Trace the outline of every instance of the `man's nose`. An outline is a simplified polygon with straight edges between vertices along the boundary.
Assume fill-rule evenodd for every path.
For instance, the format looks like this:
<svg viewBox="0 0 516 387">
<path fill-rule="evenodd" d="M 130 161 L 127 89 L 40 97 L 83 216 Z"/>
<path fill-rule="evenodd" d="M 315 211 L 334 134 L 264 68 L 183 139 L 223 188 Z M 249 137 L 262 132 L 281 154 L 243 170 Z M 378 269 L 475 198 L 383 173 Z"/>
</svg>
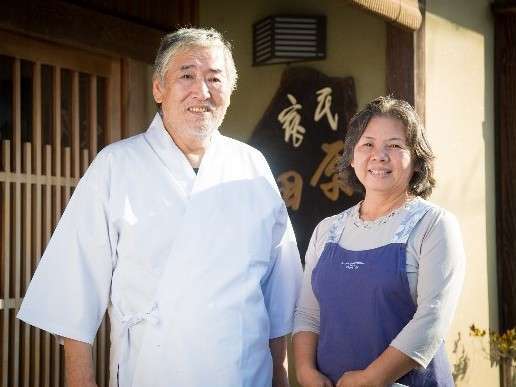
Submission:
<svg viewBox="0 0 516 387">
<path fill-rule="evenodd" d="M 210 96 L 210 91 L 207 83 L 206 80 L 202 79 L 197 79 L 194 86 L 194 91 L 196 95 L 199 98 L 205 100 L 203 99 L 208 99 Z"/>
</svg>

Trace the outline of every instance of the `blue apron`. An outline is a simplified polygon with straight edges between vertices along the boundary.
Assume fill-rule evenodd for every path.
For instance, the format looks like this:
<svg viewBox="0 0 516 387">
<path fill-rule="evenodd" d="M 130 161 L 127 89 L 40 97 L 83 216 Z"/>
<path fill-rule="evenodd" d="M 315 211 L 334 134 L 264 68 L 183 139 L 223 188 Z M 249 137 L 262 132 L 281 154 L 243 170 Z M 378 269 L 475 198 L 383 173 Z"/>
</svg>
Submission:
<svg viewBox="0 0 516 387">
<path fill-rule="evenodd" d="M 335 383 L 345 372 L 353 370 L 363 370 L 388 348 L 391 342 L 412 318 L 417 308 L 411 297 L 406 270 L 406 245 L 411 232 L 430 207 L 422 201 L 416 199 L 407 205 L 407 214 L 402 221 L 390 244 L 372 249 L 361 251 L 353 251 L 342 248 L 338 243 L 343 231 L 346 219 L 352 213 L 350 208 L 339 215 L 331 228 L 327 242 L 319 260 L 312 273 L 312 285 L 314 293 L 320 305 L 320 332 L 316 356 L 318 369 Z M 453 380 L 443 343 L 426 369 L 420 368 L 411 371 L 396 382 L 413 387 L 454 386 Z"/>
</svg>

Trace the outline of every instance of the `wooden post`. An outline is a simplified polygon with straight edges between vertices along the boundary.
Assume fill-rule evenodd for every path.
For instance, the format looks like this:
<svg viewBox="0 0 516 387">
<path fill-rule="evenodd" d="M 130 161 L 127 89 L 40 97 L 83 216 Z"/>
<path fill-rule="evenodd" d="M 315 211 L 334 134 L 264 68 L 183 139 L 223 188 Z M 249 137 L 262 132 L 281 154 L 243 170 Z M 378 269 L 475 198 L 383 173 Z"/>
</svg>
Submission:
<svg viewBox="0 0 516 387">
<path fill-rule="evenodd" d="M 24 143 L 24 159 L 25 163 L 24 168 L 26 172 L 26 180 L 24 192 L 24 199 L 23 236 L 23 279 L 22 294 L 25 294 L 31 278 L 32 270 L 32 207 L 32 187 L 31 180 L 32 160 L 31 156 L 32 152 L 30 143 Z M 30 325 L 23 324 L 24 339 L 22 352 L 23 354 L 23 386 L 29 386 L 30 374 L 31 352 Z M 21 303 L 21 296 L 16 302 Z"/>
<path fill-rule="evenodd" d="M 403 29 L 399 26 L 387 23 L 387 37 L 386 48 L 387 52 L 386 59 L 386 93 L 396 98 L 405 100 L 414 106 L 414 34 L 412 31 Z"/>
<path fill-rule="evenodd" d="M 44 224 L 43 233 L 44 231 L 44 245 L 48 244 L 52 230 L 52 191 L 51 181 L 52 147 L 49 145 L 45 145 L 45 168 L 46 174 L 45 176 L 46 180 L 44 188 Z M 43 381 L 45 387 L 50 387 L 50 379 L 51 375 L 50 362 L 50 335 L 46 330 L 43 334 L 44 345 L 43 356 Z"/>
<path fill-rule="evenodd" d="M 76 178 L 80 178 L 80 137 L 79 128 L 80 124 L 79 109 L 79 72 L 73 70 L 72 75 L 72 105 L 71 111 L 72 119 L 72 141 L 71 150 L 72 172 L 73 170 L 72 176 Z"/>
<path fill-rule="evenodd" d="M 41 113 L 41 67 L 40 63 L 35 63 L 33 70 L 33 86 L 32 90 L 33 98 L 33 117 L 32 140 L 33 144 L 32 148 L 34 157 L 34 164 L 33 171 L 38 178 L 42 172 L 42 126 L 41 122 L 42 118 Z M 42 250 L 42 224 L 41 207 L 42 203 L 41 194 L 41 184 L 34 184 L 33 209 L 34 209 L 32 227 L 32 251 L 31 272 L 33 273 L 41 256 Z M 41 331 L 37 328 L 32 328 L 34 333 L 33 362 L 33 370 L 32 377 L 33 385 L 39 387 L 40 383 L 40 343 Z"/>
<path fill-rule="evenodd" d="M 500 305 L 501 329 L 506 330 L 516 326 L 516 305 L 514 297 L 516 290 L 516 236 L 516 171 L 514 167 L 516 161 L 516 109 L 516 4 L 513 11 L 500 9 L 495 9 L 495 107 L 496 143 L 497 206 L 497 236 L 498 270 Z"/>
<path fill-rule="evenodd" d="M 53 163 L 54 177 L 62 177 L 62 150 L 61 127 L 61 68 L 56 65 L 53 69 L 53 149 L 52 149 L 54 158 Z M 62 188 L 59 184 L 55 184 L 53 195 L 53 206 L 52 231 L 56 227 L 62 212 Z M 60 368 L 59 353 L 59 346 L 53 336 L 52 338 L 52 359 L 51 363 L 52 367 L 52 379 L 54 387 L 59 387 L 59 372 Z"/>
<path fill-rule="evenodd" d="M 90 160 L 93 160 L 97 153 L 97 78 L 94 74 L 90 77 L 89 90 L 89 144 Z"/>
<path fill-rule="evenodd" d="M 15 302 L 21 298 L 20 288 L 21 286 L 21 183 L 16 180 L 14 190 L 14 195 L 12 203 L 14 211 L 14 218 L 11 227 L 14 231 L 13 234 L 14 238 L 14 256 L 11 257 L 11 263 L 14 264 L 14 275 L 12 279 L 14 286 L 14 293 L 13 295 Z M 13 111 L 14 147 L 15 173 L 19 175 L 22 171 L 21 158 L 22 160 L 21 133 L 21 67 L 19 59 L 15 59 L 13 71 Z M 13 363 L 13 373 L 11 376 L 11 382 L 15 385 L 19 384 L 20 334 L 20 320 L 14 319 L 13 330 L 12 334 L 13 338 L 13 347 L 10 352 L 10 356 Z"/>
<path fill-rule="evenodd" d="M 2 224 L 3 233 L 2 238 L 4 270 L 3 275 L 3 292 L 4 303 L 9 302 L 10 293 L 10 289 L 11 233 L 11 182 L 4 182 L 4 191 L 2 207 Z M 2 387 L 8 387 L 9 361 L 9 306 L 4 304 L 2 312 L 2 316 L 3 320 L 2 325 L 3 329 L 2 334 Z M 11 150 L 10 141 L 3 141 L 3 163 L 5 172 L 11 172 Z"/>
<path fill-rule="evenodd" d="M 495 17 L 495 67 L 494 71 L 495 83 L 495 150 L 496 202 L 497 269 L 499 302 L 500 329 L 504 331 L 516 327 L 516 304 L 515 300 L 516 288 L 516 172 L 515 166 L 516 162 L 516 50 L 516 1 L 508 1 L 506 5 L 492 5 Z M 502 362 L 501 376 L 508 379 L 510 365 Z M 511 380 L 503 380 L 503 387 L 511 386 Z"/>
<path fill-rule="evenodd" d="M 68 202 L 70 198 L 71 187 L 70 183 L 71 171 L 71 151 L 70 147 L 65 147 L 64 150 L 64 179 L 62 180 L 64 184 L 63 207 L 64 208 Z"/>
<path fill-rule="evenodd" d="M 411 104 L 416 110 L 424 123 L 425 120 L 425 20 L 425 0 L 419 0 L 420 9 L 423 19 L 421 26 L 417 31 L 411 31 L 390 23 L 386 25 L 387 30 L 386 59 L 386 93 L 392 95 L 396 98 L 405 100 Z"/>
</svg>

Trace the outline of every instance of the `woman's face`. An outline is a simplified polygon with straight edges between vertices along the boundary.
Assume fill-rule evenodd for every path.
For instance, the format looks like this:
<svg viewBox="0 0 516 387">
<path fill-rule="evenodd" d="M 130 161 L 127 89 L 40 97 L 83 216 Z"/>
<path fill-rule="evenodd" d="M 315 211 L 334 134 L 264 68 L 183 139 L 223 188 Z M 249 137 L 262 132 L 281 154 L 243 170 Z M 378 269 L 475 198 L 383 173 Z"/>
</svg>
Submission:
<svg viewBox="0 0 516 387">
<path fill-rule="evenodd" d="M 413 173 L 413 162 L 410 150 L 407 145 L 406 132 L 404 125 L 401 121 L 389 117 L 377 116 L 371 119 L 354 149 L 353 160 L 351 164 L 355 171 L 356 176 L 365 188 L 366 193 L 379 193 L 390 196 L 407 193 L 409 189 L 409 183 Z"/>
</svg>

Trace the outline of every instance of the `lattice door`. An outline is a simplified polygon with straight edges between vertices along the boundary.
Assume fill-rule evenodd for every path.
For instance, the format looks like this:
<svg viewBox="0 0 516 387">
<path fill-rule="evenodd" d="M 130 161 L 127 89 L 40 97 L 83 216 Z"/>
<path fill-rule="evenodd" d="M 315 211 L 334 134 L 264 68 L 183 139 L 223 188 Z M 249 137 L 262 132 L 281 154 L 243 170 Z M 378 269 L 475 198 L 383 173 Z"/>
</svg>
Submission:
<svg viewBox="0 0 516 387">
<path fill-rule="evenodd" d="M 62 348 L 53 336 L 20 322 L 15 317 L 33 272 L 50 237 L 80 177 L 100 148 L 120 137 L 120 60 L 36 40 L 0 30 L 0 271 L 0 386 L 64 386 L 64 356 Z M 108 360 L 109 326 L 105 320 L 99 331 L 94 350 L 98 386 L 108 386 Z"/>
</svg>

